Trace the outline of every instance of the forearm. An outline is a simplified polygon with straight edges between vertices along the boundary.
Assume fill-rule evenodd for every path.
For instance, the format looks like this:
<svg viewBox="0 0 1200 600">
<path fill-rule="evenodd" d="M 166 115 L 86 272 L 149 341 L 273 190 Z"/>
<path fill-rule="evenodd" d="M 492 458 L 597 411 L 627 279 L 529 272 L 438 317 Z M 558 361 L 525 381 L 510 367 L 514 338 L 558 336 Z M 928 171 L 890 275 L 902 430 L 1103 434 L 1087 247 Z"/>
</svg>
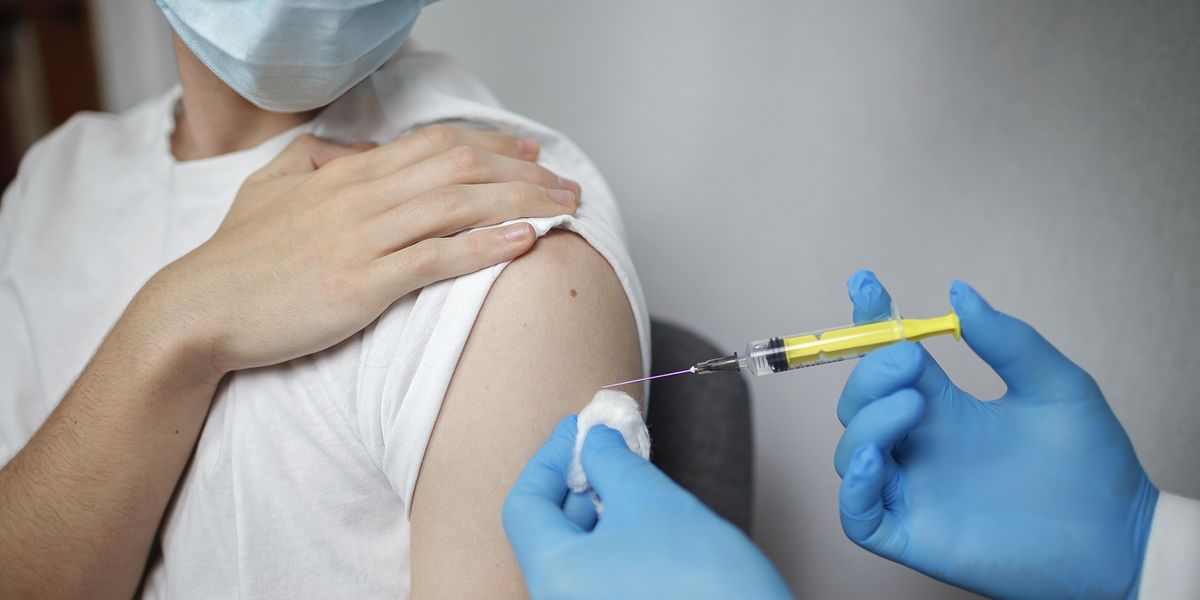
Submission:
<svg viewBox="0 0 1200 600">
<path fill-rule="evenodd" d="M 24 448 L 0 472 L 0 597 L 130 597 L 138 586 L 160 520 L 193 447 L 220 377 L 204 360 L 197 360 L 192 339 L 144 289 L 121 317 L 68 394 Z"/>
</svg>

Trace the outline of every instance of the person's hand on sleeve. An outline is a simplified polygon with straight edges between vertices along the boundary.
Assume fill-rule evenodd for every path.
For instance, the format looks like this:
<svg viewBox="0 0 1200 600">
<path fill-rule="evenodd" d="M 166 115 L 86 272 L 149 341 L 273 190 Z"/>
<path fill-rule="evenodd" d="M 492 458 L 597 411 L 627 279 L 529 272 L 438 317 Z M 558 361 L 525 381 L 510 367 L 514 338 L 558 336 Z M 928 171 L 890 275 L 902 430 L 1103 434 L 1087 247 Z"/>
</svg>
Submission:
<svg viewBox="0 0 1200 600">
<path fill-rule="evenodd" d="M 381 146 L 343 146 L 308 135 L 300 136 L 274 160 L 246 179 L 224 221 L 209 240 L 153 277 L 141 297 L 150 299 L 171 330 L 186 328 L 193 346 L 205 348 L 215 371 L 223 372 L 278 363 L 324 349 L 365 327 L 398 298 L 436 281 L 462 275 L 515 258 L 531 248 L 536 238 L 532 226 L 521 223 L 458 235 L 465 230 L 525 217 L 549 217 L 574 213 L 579 201 L 580 186 L 537 165 L 538 144 L 503 134 L 432 125 Z"/>
<path fill-rule="evenodd" d="M 1128 598 L 1136 595 L 1141 563 L 1158 493 L 1139 463 L 1130 442 L 1093 379 L 1025 323 L 993 309 L 973 288 L 955 281 L 949 298 L 961 321 L 964 340 L 1005 382 L 1008 391 L 999 400 L 984 402 L 957 387 L 920 344 L 901 343 L 872 352 L 855 367 L 838 402 L 838 416 L 846 428 L 835 452 L 835 466 L 842 479 L 839 502 L 842 526 L 850 540 L 872 552 L 959 587 L 998 598 Z M 857 322 L 886 317 L 891 298 L 871 272 L 857 273 L 848 284 Z"/>
<path fill-rule="evenodd" d="M 715 514 L 648 462 L 630 451 L 618 431 L 599 425 L 589 431 L 580 457 L 590 482 L 604 503 L 603 514 L 592 528 L 586 518 L 570 516 L 572 500 L 565 482 L 577 429 L 575 416 L 563 418 L 549 440 L 530 460 L 507 497 L 502 521 L 533 599 L 571 599 L 751 598 L 768 600 L 792 597 L 774 567 L 742 532 Z"/>
</svg>

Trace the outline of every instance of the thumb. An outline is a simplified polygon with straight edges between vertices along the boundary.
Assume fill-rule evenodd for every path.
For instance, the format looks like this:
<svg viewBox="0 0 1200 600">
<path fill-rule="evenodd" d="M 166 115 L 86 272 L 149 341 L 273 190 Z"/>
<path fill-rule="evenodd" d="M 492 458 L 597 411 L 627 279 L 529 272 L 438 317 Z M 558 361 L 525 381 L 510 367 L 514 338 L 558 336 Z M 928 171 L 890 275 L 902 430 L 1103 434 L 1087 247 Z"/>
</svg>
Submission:
<svg viewBox="0 0 1200 600">
<path fill-rule="evenodd" d="M 993 309 L 979 293 L 963 281 L 955 281 L 951 286 L 950 301 L 962 324 L 963 338 L 977 355 L 995 370 L 1011 391 L 1020 394 L 1056 387 L 1065 371 L 1086 375 L 1027 323 Z"/>
<path fill-rule="evenodd" d="M 641 505 L 641 499 L 660 490 L 674 488 L 675 484 L 656 467 L 630 450 L 619 432 L 606 426 L 598 425 L 588 431 L 581 454 L 581 461 L 589 482 L 604 503 L 606 513 L 621 511 L 623 507 Z"/>
<path fill-rule="evenodd" d="M 858 448 L 855 452 L 839 491 L 839 508 L 842 527 L 848 538 L 856 544 L 870 551 L 888 558 L 895 556 L 896 543 L 904 537 L 901 533 L 899 520 L 883 504 L 882 494 L 886 480 L 886 471 L 882 455 L 877 447 L 872 444 L 867 444 Z"/>
<path fill-rule="evenodd" d="M 362 143 L 351 145 L 344 145 L 320 138 L 310 134 L 304 134 L 297 137 L 276 157 L 251 177 L 261 179 L 272 179 L 285 176 L 309 173 L 318 169 L 335 159 L 363 152 L 376 146 L 372 143 Z"/>
</svg>

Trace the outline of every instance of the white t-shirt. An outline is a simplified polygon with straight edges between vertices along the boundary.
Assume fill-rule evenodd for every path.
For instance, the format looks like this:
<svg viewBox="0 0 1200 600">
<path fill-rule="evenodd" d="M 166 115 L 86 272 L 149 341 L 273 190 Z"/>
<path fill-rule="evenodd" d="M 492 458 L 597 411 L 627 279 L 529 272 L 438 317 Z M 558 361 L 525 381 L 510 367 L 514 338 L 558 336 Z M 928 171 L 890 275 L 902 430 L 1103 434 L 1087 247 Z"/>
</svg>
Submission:
<svg viewBox="0 0 1200 600">
<path fill-rule="evenodd" d="M 576 216 L 532 220 L 539 235 L 556 226 L 577 232 L 609 261 L 627 292 L 648 362 L 648 314 L 625 244 L 617 206 L 608 187 L 586 156 L 561 134 L 505 110 L 479 82 L 445 56 L 409 45 L 385 66 L 321 113 L 316 120 L 246 151 L 178 164 L 168 150 L 178 89 L 122 115 L 81 114 L 30 149 L 0 209 L 0 465 L 20 450 L 69 388 L 133 295 L 154 272 L 205 241 L 218 227 L 243 179 L 275 156 L 293 138 L 306 130 L 334 140 L 387 142 L 422 124 L 457 120 L 539 140 L 543 165 L 582 184 L 585 194 Z M 504 264 L 434 285 L 399 300 L 363 332 L 328 350 L 281 365 L 235 373 L 221 386 L 162 531 L 162 558 L 152 565 L 146 597 L 354 597 L 406 596 L 409 588 L 409 506 L 421 461 L 454 368 L 483 301 Z"/>
</svg>

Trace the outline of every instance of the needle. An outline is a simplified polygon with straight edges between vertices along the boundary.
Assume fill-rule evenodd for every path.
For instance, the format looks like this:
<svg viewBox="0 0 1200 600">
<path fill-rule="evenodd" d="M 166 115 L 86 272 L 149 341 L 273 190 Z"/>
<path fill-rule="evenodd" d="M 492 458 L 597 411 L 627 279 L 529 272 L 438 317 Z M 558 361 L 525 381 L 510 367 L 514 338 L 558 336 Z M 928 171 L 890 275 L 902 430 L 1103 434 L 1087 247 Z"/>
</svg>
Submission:
<svg viewBox="0 0 1200 600">
<path fill-rule="evenodd" d="M 640 382 L 662 378 L 689 373 L 695 373 L 695 367 L 684 370 L 656 375 L 603 386 L 603 389 L 611 388 Z"/>
</svg>

